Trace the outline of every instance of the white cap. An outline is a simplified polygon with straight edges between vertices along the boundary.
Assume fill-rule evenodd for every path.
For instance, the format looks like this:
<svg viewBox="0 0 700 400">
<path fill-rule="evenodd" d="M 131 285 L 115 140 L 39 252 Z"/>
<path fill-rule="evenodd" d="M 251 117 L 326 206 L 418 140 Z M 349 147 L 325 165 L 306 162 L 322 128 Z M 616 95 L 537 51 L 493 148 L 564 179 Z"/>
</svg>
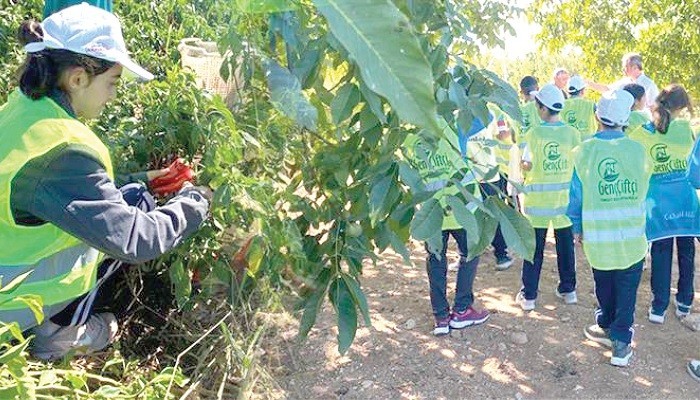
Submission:
<svg viewBox="0 0 700 400">
<path fill-rule="evenodd" d="M 64 9 L 47 17 L 41 24 L 43 32 L 43 41 L 30 43 L 25 46 L 25 52 L 34 53 L 47 49 L 62 49 L 112 62 L 118 63 L 129 72 L 125 75 L 144 80 L 153 80 L 153 75 L 137 64 L 129 57 L 123 37 L 120 23 L 116 16 L 102 9 L 85 3 L 81 3 Z"/>
<path fill-rule="evenodd" d="M 602 95 L 597 105 L 596 112 L 597 117 L 605 124 L 608 125 L 627 126 L 632 107 L 634 103 L 634 98 L 629 92 L 619 89 L 617 90 L 607 92 Z"/>
<path fill-rule="evenodd" d="M 573 75 L 569 80 L 567 85 L 568 89 L 568 92 L 571 93 L 577 92 L 585 88 L 586 88 L 586 83 L 584 79 L 580 76 L 578 75 Z"/>
<path fill-rule="evenodd" d="M 553 84 L 546 84 L 538 91 L 531 92 L 532 95 L 544 105 L 548 108 L 555 111 L 561 111 L 565 100 L 563 92 L 559 88 Z"/>
</svg>

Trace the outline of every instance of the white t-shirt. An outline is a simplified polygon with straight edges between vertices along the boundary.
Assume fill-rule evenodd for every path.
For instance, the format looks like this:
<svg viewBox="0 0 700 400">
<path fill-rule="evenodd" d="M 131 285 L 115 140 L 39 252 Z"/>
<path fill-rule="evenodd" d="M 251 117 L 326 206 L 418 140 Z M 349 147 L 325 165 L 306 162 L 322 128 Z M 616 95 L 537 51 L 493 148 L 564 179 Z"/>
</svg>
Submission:
<svg viewBox="0 0 700 400">
<path fill-rule="evenodd" d="M 645 88 L 646 102 L 645 106 L 647 110 L 651 108 L 655 101 L 659 93 L 659 90 L 657 86 L 649 77 L 643 73 L 635 80 L 631 79 L 633 78 L 627 77 L 623 78 L 617 81 L 612 85 L 612 89 L 621 89 L 627 84 L 631 83 L 635 83 L 640 85 Z"/>
</svg>

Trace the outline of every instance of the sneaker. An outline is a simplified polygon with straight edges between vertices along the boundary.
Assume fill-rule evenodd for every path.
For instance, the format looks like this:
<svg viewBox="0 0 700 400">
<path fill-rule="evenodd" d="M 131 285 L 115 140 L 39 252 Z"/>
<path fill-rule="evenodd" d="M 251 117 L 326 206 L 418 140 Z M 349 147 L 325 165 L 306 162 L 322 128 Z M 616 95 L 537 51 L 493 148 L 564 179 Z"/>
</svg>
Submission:
<svg viewBox="0 0 700 400">
<path fill-rule="evenodd" d="M 508 269 L 513 263 L 513 259 L 507 255 L 503 255 L 505 256 L 500 256 L 496 257 L 496 265 L 495 269 L 499 271 L 503 271 Z"/>
<path fill-rule="evenodd" d="M 613 344 L 609 336 L 609 329 L 605 329 L 596 324 L 584 328 L 584 333 L 585 337 L 592 341 L 600 344 L 611 349 Z"/>
<path fill-rule="evenodd" d="M 648 312 L 648 320 L 653 323 L 658 324 L 663 324 L 665 321 L 665 312 L 661 313 L 663 314 L 658 314 L 654 313 L 653 308 L 652 310 L 651 306 Z"/>
<path fill-rule="evenodd" d="M 114 341 L 118 330 L 116 318 L 113 313 L 99 313 L 90 316 L 85 324 L 77 326 L 60 326 L 48 320 L 33 329 L 34 338 L 32 342 L 31 354 L 38 359 L 47 360 L 56 360 L 62 358 L 71 351 L 79 355 L 83 355 L 102 350 Z"/>
<path fill-rule="evenodd" d="M 633 354 L 632 348 L 630 344 L 619 341 L 615 340 L 617 341 L 613 341 L 612 352 L 612 356 L 610 362 L 612 365 L 622 367 L 627 367 Z"/>
<path fill-rule="evenodd" d="M 577 295 L 575 290 L 570 292 L 564 293 L 560 293 L 557 289 L 555 292 L 556 297 L 557 297 L 563 300 L 565 304 L 576 304 L 577 302 Z"/>
<path fill-rule="evenodd" d="M 479 311 L 475 310 L 471 305 L 465 311 L 461 312 L 454 312 L 449 322 L 449 327 L 456 329 L 461 329 L 469 326 L 482 324 L 488 319 L 490 315 L 488 310 L 483 310 Z"/>
<path fill-rule="evenodd" d="M 536 302 L 533 298 L 533 300 L 528 300 L 524 298 L 524 295 L 522 291 L 516 295 L 515 302 L 520 306 L 522 310 L 526 311 L 530 311 L 535 309 Z"/>
<path fill-rule="evenodd" d="M 688 306 L 684 304 L 680 303 L 674 298 L 674 303 L 676 307 L 675 312 L 676 317 L 680 319 L 682 319 L 686 317 L 690 314 L 691 306 Z"/>
<path fill-rule="evenodd" d="M 687 369 L 692 378 L 693 378 L 698 381 L 700 381 L 700 360 L 691 360 L 687 365 Z"/>
<path fill-rule="evenodd" d="M 450 317 L 446 317 L 448 318 L 440 319 L 436 319 L 435 326 L 434 325 L 433 335 L 436 336 L 443 336 L 449 334 L 450 330 L 450 324 L 451 320 Z"/>
</svg>

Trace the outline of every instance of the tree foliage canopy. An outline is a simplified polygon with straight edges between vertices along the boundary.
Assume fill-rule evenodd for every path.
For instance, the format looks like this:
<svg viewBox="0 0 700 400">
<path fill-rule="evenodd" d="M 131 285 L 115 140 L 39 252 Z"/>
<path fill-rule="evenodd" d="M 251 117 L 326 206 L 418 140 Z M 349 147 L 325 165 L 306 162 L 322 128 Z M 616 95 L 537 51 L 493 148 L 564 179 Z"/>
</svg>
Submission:
<svg viewBox="0 0 700 400">
<path fill-rule="evenodd" d="M 570 45 L 578 46 L 582 49 L 581 66 L 591 79 L 601 82 L 612 82 L 622 75 L 620 62 L 622 55 L 628 52 L 638 52 L 643 56 L 645 72 L 661 87 L 669 83 L 679 83 L 685 86 L 694 98 L 700 97 L 700 75 L 696 74 L 700 66 L 700 38 L 697 34 L 700 21 L 700 1 L 650 0 L 565 0 L 558 2 L 547 0 L 536 0 L 528 11 L 530 18 L 543 26 L 539 38 L 547 50 L 558 51 Z"/>
</svg>

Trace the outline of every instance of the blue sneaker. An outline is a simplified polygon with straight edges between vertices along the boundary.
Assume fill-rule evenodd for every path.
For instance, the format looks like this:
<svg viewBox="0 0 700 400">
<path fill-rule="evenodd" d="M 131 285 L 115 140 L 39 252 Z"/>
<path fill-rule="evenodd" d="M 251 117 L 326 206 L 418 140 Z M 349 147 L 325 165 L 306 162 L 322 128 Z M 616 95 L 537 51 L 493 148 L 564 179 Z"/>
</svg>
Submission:
<svg viewBox="0 0 700 400">
<path fill-rule="evenodd" d="M 665 310 L 664 312 L 659 314 L 654 311 L 652 307 L 650 307 L 648 311 L 648 320 L 653 323 L 658 324 L 663 324 L 665 321 Z"/>
<path fill-rule="evenodd" d="M 496 265 L 495 269 L 499 271 L 503 271 L 508 269 L 513 263 L 513 262 L 512 258 L 507 255 L 502 255 L 504 256 L 497 256 L 496 259 Z"/>
<path fill-rule="evenodd" d="M 627 367 L 633 354 L 631 344 L 616 340 L 614 339 L 612 349 L 612 356 L 610 362 L 612 365 L 622 367 Z"/>
<path fill-rule="evenodd" d="M 687 305 L 684 304 L 679 302 L 674 298 L 674 303 L 676 307 L 675 312 L 676 317 L 680 319 L 687 317 L 690 313 L 691 309 L 691 306 Z"/>
</svg>

